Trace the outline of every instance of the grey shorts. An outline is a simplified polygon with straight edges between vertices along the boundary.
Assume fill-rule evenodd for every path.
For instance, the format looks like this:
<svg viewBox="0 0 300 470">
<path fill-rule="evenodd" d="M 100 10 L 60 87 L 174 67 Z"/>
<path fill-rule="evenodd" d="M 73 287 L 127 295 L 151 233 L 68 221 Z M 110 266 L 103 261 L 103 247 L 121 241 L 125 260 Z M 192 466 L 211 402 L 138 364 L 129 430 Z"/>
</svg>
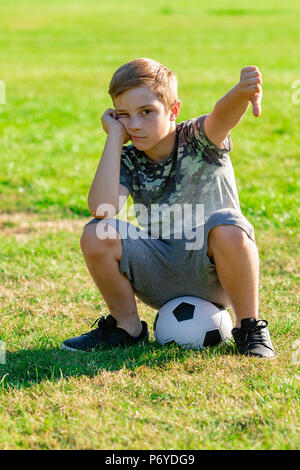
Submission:
<svg viewBox="0 0 300 470">
<path fill-rule="evenodd" d="M 210 230 L 217 225 L 235 225 L 241 227 L 255 243 L 254 228 L 240 212 L 230 208 L 216 211 L 208 218 L 204 225 L 194 227 L 193 232 L 198 240 L 197 249 L 186 249 L 187 245 L 192 243 L 191 234 L 187 234 L 181 239 L 170 238 L 172 239 L 153 238 L 149 236 L 134 238 L 129 237 L 130 227 L 136 232 L 137 228 L 128 222 L 118 219 L 93 219 L 85 226 L 96 223 L 108 223 L 116 229 L 122 240 L 123 250 L 120 262 L 120 272 L 128 278 L 131 283 L 136 297 L 152 308 L 157 309 L 170 300 L 176 297 L 192 295 L 199 297 L 227 308 L 231 306 L 229 298 L 219 282 L 213 260 L 207 256 L 207 240 Z"/>
</svg>

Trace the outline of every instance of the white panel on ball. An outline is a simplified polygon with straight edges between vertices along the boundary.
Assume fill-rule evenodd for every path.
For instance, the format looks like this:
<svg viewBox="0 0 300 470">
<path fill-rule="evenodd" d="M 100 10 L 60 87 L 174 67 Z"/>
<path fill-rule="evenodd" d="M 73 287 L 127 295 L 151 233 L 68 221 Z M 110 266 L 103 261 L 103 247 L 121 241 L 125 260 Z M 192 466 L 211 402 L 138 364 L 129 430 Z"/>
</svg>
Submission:
<svg viewBox="0 0 300 470">
<path fill-rule="evenodd" d="M 192 296 L 183 296 L 171 300 L 165 304 L 159 309 L 154 324 L 154 333 L 156 341 L 163 345 L 171 342 L 175 342 L 181 347 L 197 349 L 203 349 L 208 346 L 213 346 L 225 342 L 231 338 L 232 322 L 228 311 L 219 306 L 200 298 Z"/>
</svg>

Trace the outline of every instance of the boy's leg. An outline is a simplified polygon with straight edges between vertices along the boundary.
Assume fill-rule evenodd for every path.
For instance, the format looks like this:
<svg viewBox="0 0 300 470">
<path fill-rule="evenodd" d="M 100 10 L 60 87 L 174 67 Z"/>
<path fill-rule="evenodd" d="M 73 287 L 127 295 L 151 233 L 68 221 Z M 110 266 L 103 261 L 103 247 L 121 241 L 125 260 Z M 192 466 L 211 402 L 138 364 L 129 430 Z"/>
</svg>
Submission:
<svg viewBox="0 0 300 470">
<path fill-rule="evenodd" d="M 115 231 L 115 238 L 111 239 L 99 239 L 96 234 L 96 228 L 97 224 L 91 224 L 84 229 L 80 242 L 83 255 L 89 271 L 97 287 L 101 293 L 106 303 L 111 314 L 117 322 L 117 326 L 125 330 L 132 336 L 138 336 L 142 330 L 142 325 L 138 315 L 136 302 L 133 290 L 130 282 L 124 275 L 120 273 L 119 265 L 122 255 L 122 242 L 118 232 Z M 110 231 L 114 231 L 113 227 L 110 227 Z"/>
<path fill-rule="evenodd" d="M 259 273 L 259 259 L 256 245 L 240 227 L 232 225 L 221 225 L 215 227 L 210 231 L 208 239 L 208 249 L 207 253 L 209 257 L 213 257 L 219 281 L 229 297 L 236 317 L 236 324 L 232 331 L 233 336 L 237 345 L 239 352 L 243 354 L 267 358 L 272 358 L 276 356 L 267 327 L 268 322 L 264 320 L 258 320 L 258 295 Z"/>
<path fill-rule="evenodd" d="M 259 267 L 259 260 L 257 248 L 255 242 L 250 239 L 245 231 L 239 227 L 234 225 L 218 225 L 209 232 L 208 241 L 208 249 L 207 253 L 209 257 L 213 257 L 218 277 L 222 286 L 230 298 L 236 319 L 236 327 L 240 327 L 242 318 L 258 318 L 258 312 Z"/>
</svg>

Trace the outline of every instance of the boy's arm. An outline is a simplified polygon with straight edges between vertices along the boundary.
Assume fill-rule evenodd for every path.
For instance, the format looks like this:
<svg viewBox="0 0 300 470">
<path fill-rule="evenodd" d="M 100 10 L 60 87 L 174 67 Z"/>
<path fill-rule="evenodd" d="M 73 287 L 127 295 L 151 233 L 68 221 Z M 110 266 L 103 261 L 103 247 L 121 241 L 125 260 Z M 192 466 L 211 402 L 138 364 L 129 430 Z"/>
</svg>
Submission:
<svg viewBox="0 0 300 470">
<path fill-rule="evenodd" d="M 240 121 L 242 117 L 246 112 L 251 101 L 254 116 L 258 117 L 261 113 L 261 109 L 260 105 L 262 96 L 262 77 L 259 69 L 255 66 L 249 66 L 241 69 L 240 82 L 235 86 L 223 97 L 217 102 L 212 112 L 208 114 L 204 122 L 204 129 L 208 138 L 217 146 L 224 148 L 223 143 L 228 134 Z"/>
<path fill-rule="evenodd" d="M 99 218 L 112 218 L 118 213 L 129 194 L 129 190 L 119 183 L 120 179 L 120 170 L 121 154 L 123 145 L 128 142 L 130 137 L 127 133 L 124 127 L 117 119 L 115 111 L 109 107 L 102 116 L 102 124 L 103 128 L 107 134 L 104 150 L 91 186 L 88 197 L 88 206 L 93 216 Z"/>
<path fill-rule="evenodd" d="M 124 139 L 122 135 L 112 131 L 108 133 L 103 153 L 101 158 L 88 195 L 88 206 L 93 216 L 95 217 L 101 206 L 107 208 L 109 204 L 111 208 L 107 217 L 114 217 L 118 210 L 119 186 L 121 153 Z"/>
</svg>

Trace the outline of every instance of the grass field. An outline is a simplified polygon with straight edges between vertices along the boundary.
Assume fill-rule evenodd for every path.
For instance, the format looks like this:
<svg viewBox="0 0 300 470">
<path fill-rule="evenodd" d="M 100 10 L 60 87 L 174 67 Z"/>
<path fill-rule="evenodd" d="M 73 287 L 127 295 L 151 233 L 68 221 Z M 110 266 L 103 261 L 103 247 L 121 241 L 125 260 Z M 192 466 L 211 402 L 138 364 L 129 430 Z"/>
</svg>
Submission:
<svg viewBox="0 0 300 470">
<path fill-rule="evenodd" d="M 296 342 L 299 338 L 299 204 L 300 106 L 293 97 L 292 83 L 300 79 L 298 52 L 300 5 L 291 0 L 281 1 L 263 0 L 257 4 L 250 1 L 216 1 L 210 4 L 202 0 L 129 1 L 13 0 L 0 5 L 0 80 L 6 84 L 6 105 L 0 105 L 0 338 L 6 346 L 6 364 L 0 364 L 0 449 L 299 449 L 299 349 Z M 182 108 L 177 122 L 209 112 L 217 100 L 238 82 L 241 67 L 257 64 L 264 76 L 262 117 L 255 119 L 250 111 L 232 132 L 234 148 L 231 154 L 243 213 L 254 226 L 260 257 L 260 317 L 268 320 L 273 343 L 279 355 L 273 362 L 238 356 L 232 344 L 200 352 L 160 347 L 155 343 L 152 327 L 150 345 L 78 356 L 59 349 L 62 340 L 89 330 L 91 322 L 108 311 L 88 272 L 81 253 L 79 242 L 83 226 L 91 218 L 87 205 L 87 196 L 105 141 L 105 134 L 100 125 L 100 116 L 111 103 L 107 90 L 110 78 L 118 65 L 138 57 L 151 57 L 164 63 L 177 74 Z M 139 315 L 151 325 L 156 312 L 138 300 Z"/>
</svg>

